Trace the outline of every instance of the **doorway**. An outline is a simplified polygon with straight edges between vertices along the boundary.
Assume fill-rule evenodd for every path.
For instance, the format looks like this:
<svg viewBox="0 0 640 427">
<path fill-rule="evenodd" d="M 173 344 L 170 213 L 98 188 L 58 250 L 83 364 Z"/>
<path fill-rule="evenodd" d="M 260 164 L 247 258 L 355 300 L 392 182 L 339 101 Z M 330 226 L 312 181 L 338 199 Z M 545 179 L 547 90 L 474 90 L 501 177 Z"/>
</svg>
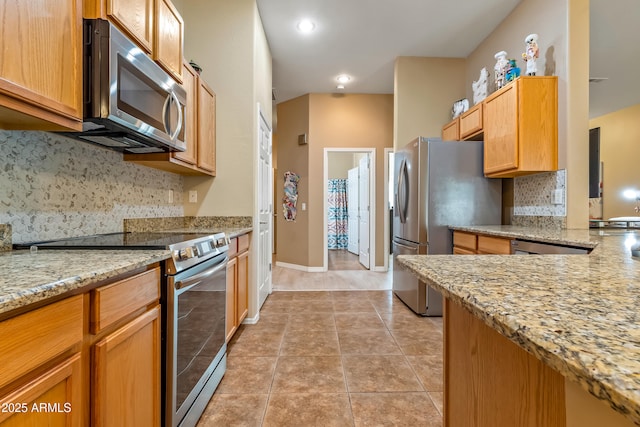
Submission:
<svg viewBox="0 0 640 427">
<path fill-rule="evenodd" d="M 324 148 L 324 261 L 323 270 L 373 270 L 375 258 L 375 148 Z"/>
</svg>

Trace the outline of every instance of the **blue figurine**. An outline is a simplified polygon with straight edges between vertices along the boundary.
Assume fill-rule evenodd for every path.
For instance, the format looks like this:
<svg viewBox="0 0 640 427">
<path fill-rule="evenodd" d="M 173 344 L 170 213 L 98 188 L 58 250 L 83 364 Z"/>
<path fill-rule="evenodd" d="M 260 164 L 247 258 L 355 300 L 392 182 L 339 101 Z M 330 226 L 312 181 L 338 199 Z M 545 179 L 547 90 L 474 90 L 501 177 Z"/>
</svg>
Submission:
<svg viewBox="0 0 640 427">
<path fill-rule="evenodd" d="M 507 82 L 510 82 L 514 80 L 518 77 L 519 77 L 521 71 L 519 67 L 517 67 L 515 59 L 509 59 L 509 67 L 505 76 Z"/>
</svg>

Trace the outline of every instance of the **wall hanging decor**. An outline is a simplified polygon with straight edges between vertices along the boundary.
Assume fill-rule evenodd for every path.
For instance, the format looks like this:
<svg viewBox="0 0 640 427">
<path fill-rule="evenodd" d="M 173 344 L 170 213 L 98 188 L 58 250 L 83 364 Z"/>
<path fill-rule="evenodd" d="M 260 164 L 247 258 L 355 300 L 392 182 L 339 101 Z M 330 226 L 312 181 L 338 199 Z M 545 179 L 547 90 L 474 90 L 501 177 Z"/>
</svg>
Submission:
<svg viewBox="0 0 640 427">
<path fill-rule="evenodd" d="M 284 217 L 286 221 L 295 221 L 297 212 L 296 206 L 298 195 L 298 183 L 300 179 L 299 175 L 293 172 L 287 171 L 284 175 L 284 186 L 283 209 Z"/>
</svg>

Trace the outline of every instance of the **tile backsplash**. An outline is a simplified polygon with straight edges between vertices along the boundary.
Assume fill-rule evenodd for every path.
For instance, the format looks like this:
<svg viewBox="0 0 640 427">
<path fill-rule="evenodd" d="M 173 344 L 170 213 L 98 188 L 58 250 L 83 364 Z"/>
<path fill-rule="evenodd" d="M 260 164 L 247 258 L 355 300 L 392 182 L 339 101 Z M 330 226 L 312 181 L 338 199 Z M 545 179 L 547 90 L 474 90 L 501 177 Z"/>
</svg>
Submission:
<svg viewBox="0 0 640 427">
<path fill-rule="evenodd" d="M 514 201 L 512 224 L 517 225 L 535 226 L 549 228 L 565 228 L 566 222 L 566 170 L 523 176 L 514 179 Z M 561 191 L 561 203 L 557 204 L 553 203 L 553 195 L 556 190 Z"/>
<path fill-rule="evenodd" d="M 128 218 L 153 217 L 179 217 L 184 215 L 182 195 L 184 183 L 182 176 L 122 161 L 122 154 L 61 136 L 54 133 L 15 131 L 0 131 L 0 224 L 10 224 L 14 243 L 19 243 L 91 234 L 123 231 L 123 219 Z M 169 190 L 173 190 L 173 203 L 169 203 Z"/>
</svg>

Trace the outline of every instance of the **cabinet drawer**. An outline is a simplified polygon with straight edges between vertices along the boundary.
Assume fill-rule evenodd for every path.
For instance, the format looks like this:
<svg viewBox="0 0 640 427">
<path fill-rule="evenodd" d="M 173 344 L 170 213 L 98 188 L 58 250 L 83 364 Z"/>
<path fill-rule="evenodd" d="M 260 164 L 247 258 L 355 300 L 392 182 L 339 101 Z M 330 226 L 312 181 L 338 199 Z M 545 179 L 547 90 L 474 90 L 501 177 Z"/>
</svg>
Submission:
<svg viewBox="0 0 640 427">
<path fill-rule="evenodd" d="M 480 134 L 483 130 L 483 105 L 484 104 L 480 103 L 461 115 L 460 120 L 460 138 L 464 140 L 464 139 L 468 139 Z"/>
<path fill-rule="evenodd" d="M 249 234 L 245 234 L 238 237 L 238 253 L 246 252 L 249 248 Z"/>
<path fill-rule="evenodd" d="M 78 295 L 46 306 L 19 316 L 0 322 L 0 378 L 0 387 L 5 385 L 64 352 L 83 340 L 83 297 Z"/>
<path fill-rule="evenodd" d="M 477 252 L 466 249 L 458 247 L 454 247 L 453 250 L 453 254 L 456 255 L 472 255 L 477 254 L 475 253 Z"/>
<path fill-rule="evenodd" d="M 95 334 L 131 313 L 160 299 L 160 267 L 156 268 L 137 275 L 91 291 L 91 333 Z"/>
<path fill-rule="evenodd" d="M 469 233 L 454 231 L 453 236 L 453 245 L 456 247 L 467 249 L 475 252 L 477 249 L 477 235 Z"/>
<path fill-rule="evenodd" d="M 510 239 L 487 236 L 480 235 L 478 238 L 478 253 L 495 254 L 511 254 L 511 241 Z"/>
</svg>

